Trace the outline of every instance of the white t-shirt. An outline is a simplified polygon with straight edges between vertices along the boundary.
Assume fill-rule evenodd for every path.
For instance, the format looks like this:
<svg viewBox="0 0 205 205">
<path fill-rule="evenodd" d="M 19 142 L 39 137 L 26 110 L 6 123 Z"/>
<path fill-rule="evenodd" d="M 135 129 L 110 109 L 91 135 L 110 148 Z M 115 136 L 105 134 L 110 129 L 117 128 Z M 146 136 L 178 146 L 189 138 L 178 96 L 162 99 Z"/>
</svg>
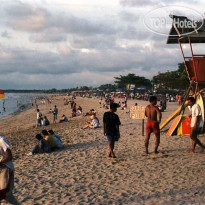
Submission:
<svg viewBox="0 0 205 205">
<path fill-rule="evenodd" d="M 90 128 L 98 128 L 99 126 L 99 121 L 97 119 L 93 119 L 90 124 Z"/>
<path fill-rule="evenodd" d="M 3 157 L 1 156 L 5 157 L 6 155 L 5 153 L 7 149 L 11 149 L 10 148 L 9 144 L 6 138 L 2 136 L 0 136 L 0 156 Z M 14 170 L 14 166 L 12 161 L 7 162 L 3 163 L 5 165 L 9 168 L 9 169 Z"/>
<path fill-rule="evenodd" d="M 37 112 L 37 119 L 40 119 L 42 117 L 42 113 L 40 112 L 41 111 Z"/>
<path fill-rule="evenodd" d="M 204 122 L 202 118 L 202 114 L 200 106 L 198 104 L 194 104 L 191 108 L 192 117 L 191 122 L 191 127 L 194 127 L 195 122 L 196 118 L 197 117 L 198 117 L 197 126 L 197 128 L 202 128 L 204 126 Z"/>
</svg>

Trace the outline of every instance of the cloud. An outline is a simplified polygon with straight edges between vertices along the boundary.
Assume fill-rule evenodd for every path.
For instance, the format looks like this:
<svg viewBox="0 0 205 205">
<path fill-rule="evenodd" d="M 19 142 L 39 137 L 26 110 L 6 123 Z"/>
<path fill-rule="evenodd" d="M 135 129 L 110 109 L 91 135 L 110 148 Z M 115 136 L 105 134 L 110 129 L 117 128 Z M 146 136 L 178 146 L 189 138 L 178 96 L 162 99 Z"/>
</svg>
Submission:
<svg viewBox="0 0 205 205">
<path fill-rule="evenodd" d="M 56 29 L 50 29 L 50 30 L 40 33 L 31 34 L 31 36 L 29 38 L 30 41 L 36 43 L 44 43 L 48 42 L 46 43 L 53 42 L 59 42 L 66 41 L 67 39 L 67 35 L 64 33 L 58 33 L 58 30 Z"/>
<path fill-rule="evenodd" d="M 27 32 L 43 32 L 47 30 L 54 30 L 58 33 L 78 34 L 82 36 L 87 35 L 94 35 L 98 34 L 109 35 L 114 34 L 116 31 L 115 26 L 106 24 L 102 21 L 96 22 L 94 19 L 90 20 L 73 15 L 71 13 L 65 14 L 55 14 L 55 15 L 48 11 L 42 8 L 33 6 L 26 4 L 16 4 L 11 6 L 11 7 L 7 9 L 8 26 L 9 26 L 15 30 Z M 43 38 L 40 38 L 40 42 Z"/>
<path fill-rule="evenodd" d="M 6 31 L 5 31 L 1 33 L 1 37 L 10 39 L 11 37 L 11 35 Z"/>
<path fill-rule="evenodd" d="M 121 0 L 119 1 L 122 6 L 131 6 L 129 7 L 136 6 L 144 6 L 151 5 L 155 2 L 151 0 Z"/>
<path fill-rule="evenodd" d="M 113 77 L 121 74 L 125 75 L 132 72 L 138 75 L 150 78 L 160 71 L 172 70 L 177 68 L 177 64 L 183 60 L 177 45 L 166 45 L 166 37 L 158 35 L 146 29 L 143 23 L 143 16 L 145 12 L 153 7 L 152 2 L 162 3 L 167 1 L 124 1 L 120 0 L 121 5 L 116 8 L 107 6 L 106 13 L 102 8 L 102 13 L 98 13 L 95 9 L 88 9 L 92 14 L 85 18 L 85 13 L 74 12 L 61 8 L 61 12 L 48 4 L 44 7 L 11 1 L 7 6 L 5 2 L 4 19 L 5 24 L 1 24 L 0 65 L 0 87 L 7 88 L 64 88 L 85 85 L 93 86 L 113 82 Z"/>
<path fill-rule="evenodd" d="M 174 3 L 181 4 L 181 3 L 186 4 L 193 4 L 197 3 L 197 0 L 190 1 L 180 0 L 171 0 L 173 1 L 167 0 L 121 0 L 119 1 L 122 6 L 133 7 L 138 7 L 159 6 L 173 5 Z"/>
</svg>

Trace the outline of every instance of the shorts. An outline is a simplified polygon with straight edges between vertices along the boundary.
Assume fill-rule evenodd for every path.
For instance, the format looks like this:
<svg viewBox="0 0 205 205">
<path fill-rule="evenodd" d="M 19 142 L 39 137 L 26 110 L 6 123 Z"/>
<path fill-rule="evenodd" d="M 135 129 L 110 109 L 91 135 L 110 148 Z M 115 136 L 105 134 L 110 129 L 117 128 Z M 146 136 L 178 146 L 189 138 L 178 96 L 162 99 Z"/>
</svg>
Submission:
<svg viewBox="0 0 205 205">
<path fill-rule="evenodd" d="M 55 114 L 54 113 L 53 118 L 54 121 L 57 120 L 57 114 Z"/>
<path fill-rule="evenodd" d="M 107 140 L 110 141 L 118 141 L 119 137 L 118 139 L 118 136 L 113 136 L 107 135 Z"/>
<path fill-rule="evenodd" d="M 152 132 L 156 134 L 160 134 L 160 132 L 159 123 L 155 121 L 147 121 L 146 128 L 146 133 L 148 134 L 152 133 Z"/>
</svg>

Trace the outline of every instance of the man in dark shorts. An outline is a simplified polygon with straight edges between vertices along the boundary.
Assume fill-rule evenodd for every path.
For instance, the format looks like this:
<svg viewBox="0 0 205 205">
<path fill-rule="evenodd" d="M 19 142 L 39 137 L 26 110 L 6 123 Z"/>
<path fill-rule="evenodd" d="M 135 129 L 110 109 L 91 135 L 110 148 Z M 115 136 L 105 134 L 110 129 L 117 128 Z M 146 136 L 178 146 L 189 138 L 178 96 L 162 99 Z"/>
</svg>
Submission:
<svg viewBox="0 0 205 205">
<path fill-rule="evenodd" d="M 114 113 L 116 112 L 119 105 L 116 103 L 111 103 L 110 106 L 110 111 L 104 113 L 103 120 L 103 125 L 104 135 L 107 136 L 108 141 L 109 151 L 108 157 L 116 158 L 116 157 L 113 150 L 114 150 L 115 143 L 120 137 L 119 125 L 121 124 L 120 120 L 117 114 Z"/>
<path fill-rule="evenodd" d="M 155 147 L 155 151 L 153 151 L 157 154 L 158 153 L 158 149 L 160 142 L 160 130 L 159 125 L 161 121 L 161 117 L 162 117 L 160 110 L 156 107 L 157 102 L 157 98 L 155 96 L 151 96 L 149 100 L 150 101 L 150 105 L 147 106 L 145 110 L 145 114 L 147 118 L 146 131 L 145 146 L 145 150 L 146 154 L 149 154 L 148 150 L 149 142 L 150 137 L 152 132 L 155 134 L 156 138 Z"/>
<path fill-rule="evenodd" d="M 197 144 L 200 146 L 200 150 L 199 153 L 205 152 L 204 151 L 205 147 L 198 138 L 197 136 L 200 132 L 200 130 L 203 130 L 204 122 L 202 118 L 202 113 L 201 109 L 199 105 L 195 103 L 196 101 L 194 97 L 189 97 L 188 99 L 188 103 L 191 108 L 192 115 L 191 122 L 191 126 L 190 137 L 192 141 L 192 146 L 191 150 L 188 151 L 188 153 L 195 153 L 195 148 Z"/>
</svg>

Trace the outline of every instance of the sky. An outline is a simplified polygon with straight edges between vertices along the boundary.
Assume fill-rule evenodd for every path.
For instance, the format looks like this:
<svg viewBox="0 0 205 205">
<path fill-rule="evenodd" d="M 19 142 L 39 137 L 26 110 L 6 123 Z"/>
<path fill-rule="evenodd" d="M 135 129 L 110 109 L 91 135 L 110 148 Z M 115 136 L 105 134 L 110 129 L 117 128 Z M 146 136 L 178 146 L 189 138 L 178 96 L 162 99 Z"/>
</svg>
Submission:
<svg viewBox="0 0 205 205">
<path fill-rule="evenodd" d="M 114 83 L 113 77 L 130 73 L 145 77 L 150 79 L 159 72 L 164 72 L 168 70 L 177 70 L 177 64 L 183 61 L 178 45 L 166 45 L 167 36 L 159 34 L 146 26 L 145 21 L 148 14 L 159 13 L 167 18 L 171 12 L 176 15 L 186 13 L 184 8 L 192 9 L 194 14 L 200 14 L 204 19 L 205 8 L 205 4 L 204 0 L 188 0 L 184 1 L 154 0 L 26 0 L 0 0 L 1 5 L 0 10 L 0 89 L 32 89 L 69 88 L 86 85 L 96 87 L 102 84 Z M 200 53 L 205 53 L 202 45 L 193 47 Z M 161 28 L 164 32 L 164 34 L 169 33 L 169 28 Z M 162 7 L 166 7 L 165 12 L 161 10 L 155 10 Z M 188 48 L 184 44 L 184 48 L 188 53 Z"/>
</svg>

